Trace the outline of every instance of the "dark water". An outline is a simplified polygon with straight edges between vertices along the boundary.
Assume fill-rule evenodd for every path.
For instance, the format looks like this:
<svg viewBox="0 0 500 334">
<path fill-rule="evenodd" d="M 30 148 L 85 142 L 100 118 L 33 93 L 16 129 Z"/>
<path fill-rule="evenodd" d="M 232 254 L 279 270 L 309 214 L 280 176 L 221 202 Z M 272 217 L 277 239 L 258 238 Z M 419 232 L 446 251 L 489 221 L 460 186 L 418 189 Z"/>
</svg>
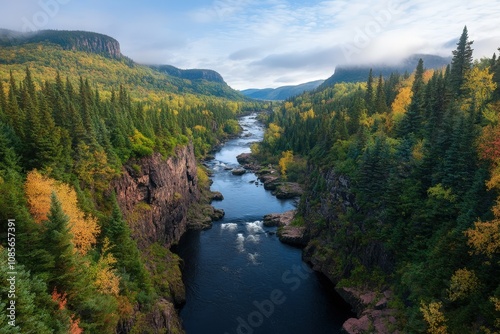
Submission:
<svg viewBox="0 0 500 334">
<path fill-rule="evenodd" d="M 189 232 L 183 237 L 177 250 L 185 262 L 184 277 L 186 288 L 186 303 L 180 313 L 187 334 L 212 333 L 239 333 L 243 334 L 258 333 L 298 334 L 307 333 L 339 333 L 343 322 L 348 316 L 345 305 L 332 293 L 329 284 L 301 261 L 301 251 L 281 243 L 275 234 L 276 228 L 263 227 L 262 218 L 265 214 L 293 209 L 293 201 L 277 199 L 259 183 L 255 184 L 256 176 L 251 173 L 236 177 L 223 168 L 239 166 L 235 157 L 242 152 L 250 152 L 250 143 L 262 140 L 263 130 L 254 115 L 241 118 L 240 123 L 244 130 L 241 137 L 227 142 L 210 164 L 214 172 L 212 189 L 222 192 L 225 199 L 212 205 L 225 210 L 226 214 L 223 220 L 214 224 L 212 229 L 200 232 Z"/>
</svg>

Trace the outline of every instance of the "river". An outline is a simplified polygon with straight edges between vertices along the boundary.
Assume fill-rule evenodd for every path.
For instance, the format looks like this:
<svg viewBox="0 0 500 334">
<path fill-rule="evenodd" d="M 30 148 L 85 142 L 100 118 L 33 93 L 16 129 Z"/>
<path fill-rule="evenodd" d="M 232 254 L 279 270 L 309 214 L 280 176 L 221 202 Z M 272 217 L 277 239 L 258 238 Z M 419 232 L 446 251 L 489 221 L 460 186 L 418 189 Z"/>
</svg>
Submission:
<svg viewBox="0 0 500 334">
<path fill-rule="evenodd" d="M 211 229 L 204 231 L 190 231 L 183 236 L 176 250 L 185 262 L 183 274 L 186 287 L 186 302 L 180 313 L 187 334 L 247 334 L 256 333 L 298 334 L 307 333 L 324 334 L 340 333 L 342 324 L 349 316 L 346 306 L 332 290 L 330 284 L 321 276 L 312 271 L 301 259 L 301 250 L 281 243 L 275 233 L 277 228 L 268 228 L 261 225 L 264 214 L 287 211 L 294 208 L 292 200 L 279 200 L 266 191 L 253 173 L 235 176 L 226 167 L 238 167 L 236 156 L 249 151 L 251 143 L 262 140 L 264 129 L 253 114 L 239 119 L 243 132 L 240 137 L 228 141 L 215 155 L 215 159 L 209 162 L 209 167 L 214 171 L 212 190 L 222 192 L 225 200 L 212 203 L 215 207 L 224 209 L 226 214 L 223 220 L 214 223 Z"/>
</svg>

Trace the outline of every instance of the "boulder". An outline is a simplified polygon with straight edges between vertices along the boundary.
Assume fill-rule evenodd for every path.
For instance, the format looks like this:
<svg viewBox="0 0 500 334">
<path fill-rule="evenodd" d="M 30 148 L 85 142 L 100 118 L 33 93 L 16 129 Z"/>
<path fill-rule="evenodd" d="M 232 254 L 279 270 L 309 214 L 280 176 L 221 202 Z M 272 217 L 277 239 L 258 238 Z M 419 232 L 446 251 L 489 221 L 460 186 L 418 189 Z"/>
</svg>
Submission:
<svg viewBox="0 0 500 334">
<path fill-rule="evenodd" d="M 252 154 L 250 153 L 243 153 L 239 155 L 236 158 L 239 164 L 240 163 L 241 165 L 248 164 L 249 164 L 253 162 Z"/>
<path fill-rule="evenodd" d="M 222 201 L 224 198 L 221 192 L 217 191 L 212 191 L 210 197 L 211 201 Z"/>
<path fill-rule="evenodd" d="M 242 168 L 237 168 L 239 169 L 234 169 L 232 170 L 232 174 L 235 175 L 239 176 L 245 174 L 246 172 L 246 170 Z"/>
</svg>

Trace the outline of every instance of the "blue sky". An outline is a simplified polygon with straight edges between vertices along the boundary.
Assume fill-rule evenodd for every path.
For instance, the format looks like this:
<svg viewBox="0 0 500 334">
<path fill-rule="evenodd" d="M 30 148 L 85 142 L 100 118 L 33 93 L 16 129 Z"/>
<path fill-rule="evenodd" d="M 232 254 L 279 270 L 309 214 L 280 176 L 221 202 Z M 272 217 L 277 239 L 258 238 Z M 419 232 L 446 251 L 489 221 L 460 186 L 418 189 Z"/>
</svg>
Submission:
<svg viewBox="0 0 500 334">
<path fill-rule="evenodd" d="M 123 1 L 113 0 L 0 0 L 0 27 L 16 30 L 51 29 L 89 30 L 112 36 L 120 42 L 122 53 L 140 63 L 168 64 L 183 68 L 207 68 L 217 70 L 231 87 L 238 89 L 275 87 L 328 78 L 337 65 L 395 61 L 413 53 L 432 53 L 449 57 L 464 26 L 468 27 L 470 39 L 474 40 L 475 57 L 491 56 L 500 46 L 500 0 L 422 0 L 418 1 L 402 0 L 333 0 L 329 1 L 263 0 L 164 0 Z"/>
</svg>

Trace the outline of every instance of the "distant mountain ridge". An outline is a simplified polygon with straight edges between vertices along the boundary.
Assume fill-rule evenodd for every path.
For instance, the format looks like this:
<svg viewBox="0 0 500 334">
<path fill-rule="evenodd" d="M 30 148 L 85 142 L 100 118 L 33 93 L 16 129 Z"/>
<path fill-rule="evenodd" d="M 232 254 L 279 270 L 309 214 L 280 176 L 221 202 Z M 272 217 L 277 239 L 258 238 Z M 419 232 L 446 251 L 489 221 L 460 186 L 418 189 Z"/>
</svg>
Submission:
<svg viewBox="0 0 500 334">
<path fill-rule="evenodd" d="M 223 78 L 217 71 L 206 69 L 189 69 L 183 70 L 170 65 L 151 65 L 150 67 L 160 72 L 162 72 L 172 76 L 188 80 L 204 80 L 212 82 L 222 83 L 226 84 Z"/>
<path fill-rule="evenodd" d="M 94 73 L 93 79 L 102 84 L 106 84 L 108 80 L 105 74 L 108 69 L 101 60 L 87 62 L 80 59 L 80 55 L 63 53 L 67 51 L 85 52 L 89 56 L 96 55 L 101 56 L 110 61 L 116 61 L 115 65 L 120 68 L 117 74 L 122 77 L 123 82 L 131 86 L 146 86 L 153 89 L 158 89 L 180 93 L 187 93 L 216 96 L 239 100 L 247 99 L 244 95 L 228 86 L 220 74 L 215 71 L 207 69 L 190 69 L 182 70 L 170 65 L 142 65 L 125 56 L 121 53 L 119 41 L 109 36 L 93 32 L 82 31 L 46 30 L 24 33 L 0 28 L 0 52 L 0 64 L 10 65 L 23 64 L 30 62 L 49 68 L 58 69 L 63 65 L 77 71 L 86 71 Z M 24 48 L 24 52 L 17 52 L 19 48 Z M 74 59 L 72 63 L 68 64 L 69 58 Z M 91 66 L 105 66 L 98 69 Z"/>
<path fill-rule="evenodd" d="M 44 30 L 33 32 L 23 33 L 4 29 L 0 29 L 0 46 L 18 46 L 33 43 L 39 43 L 46 42 L 58 45 L 67 50 L 88 52 L 97 54 L 114 59 L 119 59 L 123 57 L 120 50 L 120 45 L 117 40 L 109 36 L 97 33 L 84 31 L 48 30 Z"/>
<path fill-rule="evenodd" d="M 441 68 L 447 65 L 451 62 L 451 57 L 441 57 L 436 55 L 420 54 L 413 54 L 398 64 L 393 65 L 385 64 L 342 66 L 337 66 L 333 75 L 327 79 L 325 81 L 319 88 L 320 89 L 328 87 L 340 82 L 362 82 L 367 80 L 370 68 L 372 68 L 373 76 L 378 77 L 381 73 L 383 77 L 388 77 L 391 73 L 398 72 L 402 74 L 406 72 L 410 73 L 414 71 L 420 58 L 422 58 L 425 68 L 430 69 L 434 69 Z"/>
<path fill-rule="evenodd" d="M 289 98 L 303 93 L 306 91 L 310 91 L 315 89 L 322 84 L 325 80 L 318 80 L 310 82 L 293 86 L 284 86 L 276 88 L 258 89 L 248 89 L 240 91 L 246 96 L 254 99 L 265 100 L 285 100 Z"/>
</svg>

